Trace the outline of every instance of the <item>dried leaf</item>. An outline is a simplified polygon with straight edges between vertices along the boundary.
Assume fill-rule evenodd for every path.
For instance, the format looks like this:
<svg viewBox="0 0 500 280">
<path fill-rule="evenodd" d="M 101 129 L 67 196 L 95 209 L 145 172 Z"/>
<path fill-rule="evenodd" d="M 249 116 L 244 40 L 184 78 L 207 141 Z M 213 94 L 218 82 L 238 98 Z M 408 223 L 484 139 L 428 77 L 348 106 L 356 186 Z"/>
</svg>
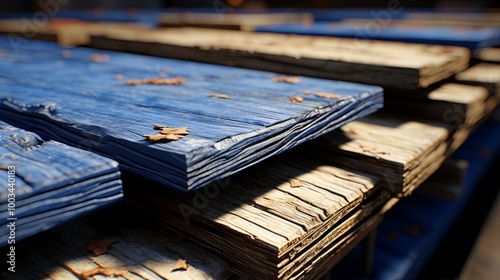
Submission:
<svg viewBox="0 0 500 280">
<path fill-rule="evenodd" d="M 332 99 L 344 99 L 343 97 L 337 94 L 333 93 L 332 93 L 319 92 L 314 94 L 316 97 Z"/>
<path fill-rule="evenodd" d="M 231 98 L 227 95 L 223 94 L 209 94 L 208 97 L 215 97 L 223 99 L 229 99 Z"/>
<path fill-rule="evenodd" d="M 183 127 L 173 128 L 163 127 L 160 132 L 160 134 L 169 135 L 167 134 L 182 135 L 186 135 L 190 134 L 187 132 L 187 127 Z"/>
<path fill-rule="evenodd" d="M 188 268 L 188 265 L 186 260 L 182 259 L 179 259 L 174 265 L 172 269 L 172 271 L 185 270 L 189 269 Z"/>
<path fill-rule="evenodd" d="M 157 134 L 155 135 L 144 135 L 145 138 L 151 141 L 156 142 L 164 142 L 175 141 L 183 138 L 185 136 L 180 135 L 170 134 Z"/>
<path fill-rule="evenodd" d="M 124 276 L 129 272 L 127 269 L 123 268 L 107 268 L 97 267 L 99 268 L 94 268 L 90 270 L 82 272 L 80 276 L 81 279 L 86 279 L 100 274 L 101 275 L 110 277 L 113 276 Z"/>
<path fill-rule="evenodd" d="M 288 182 L 290 183 L 290 187 L 294 188 L 296 187 L 300 187 L 302 186 L 302 182 L 300 180 L 296 179 L 292 179 Z"/>
<path fill-rule="evenodd" d="M 280 75 L 282 76 L 274 77 L 272 80 L 276 82 L 283 82 L 287 83 L 296 84 L 300 83 L 300 77 L 296 76 L 290 76 Z"/>
<path fill-rule="evenodd" d="M 114 79 L 115 77 L 115 80 L 122 80 L 123 78 L 123 76 L 121 75 L 115 75 Z"/>
<path fill-rule="evenodd" d="M 186 79 L 183 77 L 176 77 L 178 78 L 173 78 L 167 79 L 163 78 L 151 78 L 145 79 L 131 80 L 127 80 L 127 84 L 132 85 L 152 84 L 153 85 L 180 85 L 184 83 Z"/>
<path fill-rule="evenodd" d="M 311 91 L 309 90 L 305 90 L 304 93 L 306 95 L 310 95 L 311 93 Z"/>
<path fill-rule="evenodd" d="M 303 102 L 303 97 L 299 96 L 292 96 L 294 97 L 290 97 L 291 102 L 295 103 L 299 103 Z"/>
<path fill-rule="evenodd" d="M 88 243 L 87 249 L 93 252 L 95 256 L 97 256 L 107 253 L 107 250 L 110 245 L 119 241 L 118 240 L 117 238 L 110 238 L 112 239 L 98 240 L 90 240 Z"/>
</svg>

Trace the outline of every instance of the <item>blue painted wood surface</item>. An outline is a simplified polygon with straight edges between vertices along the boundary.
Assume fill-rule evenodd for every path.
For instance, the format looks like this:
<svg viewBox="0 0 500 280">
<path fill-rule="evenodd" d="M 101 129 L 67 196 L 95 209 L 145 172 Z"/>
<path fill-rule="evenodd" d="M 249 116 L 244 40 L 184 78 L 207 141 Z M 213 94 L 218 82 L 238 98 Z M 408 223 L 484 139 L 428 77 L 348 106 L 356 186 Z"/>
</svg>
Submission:
<svg viewBox="0 0 500 280">
<path fill-rule="evenodd" d="M 256 30 L 260 32 L 267 32 L 327 36 L 362 39 L 393 41 L 430 44 L 459 46 L 466 47 L 471 50 L 500 45 L 500 28 L 489 27 L 465 28 L 442 26 L 444 27 L 414 27 L 392 26 L 383 27 L 375 21 L 360 26 L 355 24 L 345 23 L 318 22 L 309 25 L 299 24 L 286 24 L 259 26 Z"/>
<path fill-rule="evenodd" d="M 115 159 L 126 169 L 181 191 L 197 188 L 224 177 L 339 127 L 348 122 L 370 114 L 383 106 L 383 92 L 381 87 L 328 80 L 302 77 L 298 85 L 273 81 L 277 73 L 250 70 L 168 59 L 83 48 L 73 48 L 71 58 L 65 60 L 61 55 L 62 48 L 53 43 L 37 41 L 24 41 L 13 48 L 8 39 L 0 38 L 0 49 L 6 49 L 7 53 L 0 62 L 0 118 L 36 132 L 44 137 L 90 149 Z M 152 127 L 156 124 L 172 127 L 187 126 L 190 134 L 181 140 L 165 143 L 151 143 L 142 136 L 157 133 Z M 183 76 L 187 81 L 181 85 L 144 85 L 132 86 L 115 79 L 115 75 L 122 75 L 125 79 L 141 79 L 158 75 L 167 68 L 169 77 Z M 340 98 L 330 99 L 303 94 L 306 90 L 339 94 Z M 90 62 L 89 57 L 96 53 L 109 55 L 110 61 L 100 63 Z M 208 98 L 208 94 L 227 94 L 231 99 Z M 298 95 L 304 98 L 303 103 L 293 103 L 289 98 Z"/>
<path fill-rule="evenodd" d="M 465 159 L 470 163 L 466 175 L 464 191 L 457 200 L 451 200 L 435 197 L 426 193 L 416 192 L 411 196 L 402 200 L 396 204 L 392 210 L 387 213 L 382 223 L 377 230 L 377 237 L 373 268 L 373 275 L 369 277 L 363 277 L 359 275 L 362 249 L 360 245 L 354 250 L 332 270 L 332 279 L 415 279 L 445 236 L 452 224 L 457 219 L 472 196 L 480 181 L 486 174 L 489 168 L 500 155 L 500 123 L 486 122 L 474 132 L 460 148 L 450 157 L 456 159 Z"/>
<path fill-rule="evenodd" d="M 67 221 L 91 212 L 121 200 L 123 195 L 118 163 L 108 158 L 54 141 L 45 141 L 34 133 L 11 126 L 4 122 L 0 122 L 0 246 L 14 245 L 8 242 L 8 237 L 14 232 L 14 241 L 18 241 Z M 11 223 L 15 223 L 15 228 L 8 227 Z"/>
</svg>

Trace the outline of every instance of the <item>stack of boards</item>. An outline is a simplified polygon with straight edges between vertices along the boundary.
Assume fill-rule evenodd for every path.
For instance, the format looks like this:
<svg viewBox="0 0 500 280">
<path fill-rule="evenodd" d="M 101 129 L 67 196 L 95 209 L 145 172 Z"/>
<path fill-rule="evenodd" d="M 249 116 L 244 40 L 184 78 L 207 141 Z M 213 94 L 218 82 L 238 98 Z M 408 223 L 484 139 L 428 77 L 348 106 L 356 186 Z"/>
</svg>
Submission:
<svg viewBox="0 0 500 280">
<path fill-rule="evenodd" d="M 90 41 L 90 47 L 112 50 L 133 52 L 158 56 L 264 70 L 293 75 L 309 76 L 378 85 L 389 88 L 413 90 L 419 88 L 424 88 L 467 68 L 471 51 L 462 47 L 449 47 L 418 44 L 310 36 L 297 36 L 293 35 L 196 28 L 169 28 L 161 29 L 133 28 L 107 29 L 105 25 L 100 29 L 90 23 L 83 24 L 70 26 L 66 31 L 62 28 L 57 29 L 57 39 L 71 45 L 77 45 L 83 41 Z M 68 34 L 76 38 L 72 43 Z M 18 33 L 22 30 L 18 28 Z"/>
<path fill-rule="evenodd" d="M 122 184 L 117 162 L 91 152 L 72 147 L 53 141 L 45 141 L 37 135 L 7 124 L 0 121 L 0 177 L 2 181 L 0 189 L 0 216 L 2 220 L 0 232 L 0 241 L 2 245 L 14 244 L 30 236 L 122 200 Z"/>
<path fill-rule="evenodd" d="M 282 76 L 273 73 L 112 52 L 95 53 L 94 49 L 72 48 L 70 58 L 63 58 L 64 49 L 53 43 L 34 41 L 17 48 L 16 52 L 8 52 L 0 63 L 1 75 L 0 90 L 2 118 L 19 126 L 36 131 L 47 138 L 78 146 L 87 146 L 118 161 L 122 168 L 183 192 L 201 187 L 213 181 L 235 173 L 247 167 L 335 129 L 345 124 L 374 112 L 383 106 L 383 92 L 381 87 L 318 79 Z M 9 41 L 5 38 L 0 43 L 8 46 Z M 308 90 L 316 94 L 303 94 Z M 45 75 L 48 70 L 52 75 Z M 24 79 L 27 74 L 31 79 Z"/>
<path fill-rule="evenodd" d="M 84 59 L 96 51 L 80 48 L 71 51 L 72 60 L 59 58 L 58 66 L 70 65 L 71 69 L 63 68 L 66 74 L 45 82 L 15 80 L 18 74 L 28 71 L 35 61 L 42 67 L 57 71 L 53 64 L 55 56 L 46 45 L 39 43 L 40 52 L 35 52 L 32 44 L 25 61 L 22 52 L 15 57 L 16 63 L 29 61 L 11 74 L 4 73 L 0 92 L 24 92 L 28 87 L 34 92 L 30 100 L 50 84 L 53 91 L 77 93 L 77 100 L 98 96 L 109 104 L 111 100 L 120 106 L 120 130 L 107 139 L 108 131 L 95 124 L 95 116 L 104 117 L 93 110 L 90 117 L 73 115 L 70 99 L 62 105 L 48 104 L 31 104 L 5 99 L 1 109 L 8 112 L 11 120 L 28 116 L 32 123 L 35 116 L 68 131 L 86 130 L 91 147 L 98 147 L 105 143 L 114 143 L 118 137 L 137 140 L 145 131 L 129 123 L 129 112 L 152 102 L 164 111 L 177 112 L 180 108 L 170 102 L 176 93 L 193 94 L 193 103 L 214 101 L 217 110 L 230 110 L 223 101 L 263 95 L 268 96 L 268 89 L 288 103 L 287 112 L 296 105 L 302 106 L 326 96 L 341 100 L 336 105 L 356 97 L 352 89 L 374 89 L 366 98 L 373 109 L 362 118 L 352 118 L 329 133 L 306 142 L 298 149 L 277 152 L 275 156 L 245 170 L 237 168 L 223 176 L 212 178 L 194 186 L 195 190 L 185 195 L 167 188 L 161 178 L 147 175 L 146 171 L 127 167 L 128 159 L 116 159 L 135 174 L 124 176 L 125 201 L 172 228 L 204 248 L 200 254 L 202 259 L 213 254 L 224 257 L 230 270 L 241 276 L 253 279 L 313 279 L 329 269 L 373 228 L 379 223 L 382 216 L 398 199 L 392 198 L 409 195 L 442 165 L 447 156 L 461 143 L 456 139 L 461 130 L 469 132 L 483 120 L 495 106 L 486 105 L 497 99 L 489 88 L 483 87 L 482 76 L 453 76 L 469 66 L 470 52 L 465 48 L 307 36 L 274 35 L 206 29 L 155 30 L 103 32 L 91 35 L 90 46 L 221 64 L 229 63 L 236 66 L 270 70 L 281 73 L 356 81 L 383 86 L 389 94 L 387 101 L 406 106 L 404 115 L 391 111 L 376 113 L 380 88 L 300 77 L 278 76 L 231 68 L 232 76 L 218 75 L 217 67 L 210 66 L 206 75 L 202 64 L 177 63 L 172 60 L 153 59 L 116 53 L 100 52 L 111 55 L 108 62 L 89 65 Z M 159 65 L 154 75 L 163 74 L 165 65 L 160 65 L 159 61 L 169 62 L 168 77 L 185 76 L 185 84 L 194 79 L 196 83 L 186 91 L 178 86 L 162 87 L 162 94 L 169 93 L 169 103 L 162 103 L 152 84 L 143 90 L 131 90 L 113 80 L 113 75 L 137 75 L 137 65 Z M 115 258 L 141 263 L 135 257 L 117 248 L 94 263 L 103 268 L 122 266 Z M 176 256 L 167 258 L 160 254 L 150 254 L 147 270 L 172 272 L 171 263 Z M 252 89 L 236 94 L 222 84 L 249 74 L 253 78 L 241 84 Z M 56 261 L 66 267 L 87 264 L 89 260 L 83 257 L 73 262 L 77 251 Z M 69 85 L 57 85 L 56 80 L 85 84 L 86 91 L 73 90 Z M 251 115 L 262 123 L 277 113 L 274 102 L 268 114 Z M 458 118 L 447 119 L 439 110 L 453 109 Z M 162 145 L 181 143 L 204 129 L 195 129 L 185 138 Z M 98 73 L 91 83 L 82 73 L 89 69 Z M 140 248 L 146 252 L 154 252 L 158 240 Z M 169 264 L 166 268 L 152 267 L 159 258 Z M 66 241 L 82 245 L 85 241 L 74 237 Z M 148 114 L 141 114 L 141 125 L 150 120 Z M 229 116 L 241 123 L 244 114 Z M 118 91 L 127 93 L 128 100 L 120 99 Z M 106 144 L 100 151 L 106 153 L 113 146 Z M 52 55 L 52 63 L 48 63 L 43 53 Z M 188 247 L 190 243 L 177 245 L 178 250 Z M 73 126 L 68 125 L 76 120 L 85 121 Z M 282 93 L 272 85 L 283 85 Z M 231 118 L 227 115 L 216 121 L 225 121 Z M 148 97 L 136 100 L 139 93 Z M 497 85 L 499 81 L 491 80 L 489 85 Z M 212 275 L 216 279 L 221 275 L 220 271 Z M 247 142 L 239 137 L 229 139 Z M 135 139 L 128 132 L 136 132 Z M 156 142 L 147 147 L 158 147 Z"/>
</svg>

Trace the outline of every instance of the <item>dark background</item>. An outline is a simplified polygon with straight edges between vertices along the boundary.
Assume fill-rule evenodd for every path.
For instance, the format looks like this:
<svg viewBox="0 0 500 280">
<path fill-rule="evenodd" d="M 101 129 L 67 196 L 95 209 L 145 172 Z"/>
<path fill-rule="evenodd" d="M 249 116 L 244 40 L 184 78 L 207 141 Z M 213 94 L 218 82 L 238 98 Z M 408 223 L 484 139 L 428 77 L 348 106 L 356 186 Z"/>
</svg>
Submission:
<svg viewBox="0 0 500 280">
<path fill-rule="evenodd" d="M 278 0 L 172 0 L 78 0 L 0 0 L 0 12 L 35 12 L 39 10 L 41 3 L 55 1 L 59 3 L 68 2 L 60 7 L 64 10 L 87 9 L 101 8 L 106 9 L 126 9 L 130 8 L 145 9 L 152 9 L 176 7 L 213 7 L 216 3 L 222 3 L 237 8 L 252 8 L 279 7 L 302 8 L 326 8 L 371 7 L 386 7 L 390 1 L 397 1 L 404 7 L 440 7 L 444 8 L 448 7 L 455 8 L 500 8 L 500 1 L 496 0 L 484 0 L 480 1 L 464 0 L 460 1 L 440 0 L 423 0 L 419 1 L 413 0 L 363 0 L 359 1 L 347 0 L 312 0 L 300 1 Z"/>
</svg>

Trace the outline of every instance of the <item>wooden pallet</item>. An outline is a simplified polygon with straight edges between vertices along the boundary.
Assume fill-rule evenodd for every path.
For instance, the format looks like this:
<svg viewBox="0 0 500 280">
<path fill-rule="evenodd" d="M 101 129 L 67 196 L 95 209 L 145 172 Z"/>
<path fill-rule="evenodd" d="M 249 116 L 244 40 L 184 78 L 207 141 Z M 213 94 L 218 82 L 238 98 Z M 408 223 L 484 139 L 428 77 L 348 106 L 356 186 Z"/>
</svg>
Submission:
<svg viewBox="0 0 500 280">
<path fill-rule="evenodd" d="M 71 57 L 64 59 L 64 50 L 52 42 L 30 41 L 8 52 L 0 62 L 0 90 L 2 118 L 62 142 L 83 147 L 116 159 L 122 168 L 135 172 L 183 192 L 201 187 L 216 179 L 222 178 L 333 130 L 350 121 L 374 112 L 383 106 L 383 93 L 380 87 L 304 77 L 287 77 L 274 73 L 113 52 L 99 52 L 94 49 L 71 48 Z M 156 137 L 163 137 L 155 124 L 175 128 L 187 126 L 187 132 L 182 132 L 177 141 L 155 141 Z M 3 38 L 0 43 L 7 48 L 11 47 L 9 39 Z M 305 90 L 310 90 L 313 94 L 305 95 Z"/>
<path fill-rule="evenodd" d="M 284 73 L 375 84 L 386 87 L 409 89 L 421 88 L 446 78 L 466 68 L 470 57 L 470 52 L 462 47 L 447 47 L 400 43 L 310 36 L 300 36 L 187 28 L 152 30 L 146 32 L 123 31 L 111 32 L 103 36 L 92 36 L 91 47 L 133 52 L 159 56 L 260 69 Z"/>
<path fill-rule="evenodd" d="M 158 226 L 145 215 L 140 215 L 125 204 L 120 204 L 77 220 L 63 224 L 44 233 L 25 240 L 16 246 L 16 269 L 15 273 L 3 269 L 0 273 L 0 278 L 8 280 L 27 279 L 56 279 L 60 280 L 101 279 L 158 280 L 169 279 L 173 280 L 196 279 L 218 280 L 223 279 L 236 279 L 229 266 L 223 259 L 205 250 L 184 235 L 167 228 Z M 184 270 L 183 265 L 184 259 L 188 263 Z M 111 277 L 110 273 L 115 273 L 115 277 Z"/>
<path fill-rule="evenodd" d="M 325 161 L 312 161 L 305 157 L 297 157 L 292 154 L 285 154 L 244 171 L 240 174 L 212 184 L 187 196 L 169 192 L 140 178 L 125 177 L 125 196 L 130 204 L 191 237 L 209 250 L 224 256 L 235 256 L 226 258 L 238 274 L 254 279 L 299 279 L 325 271 L 318 269 L 322 266 L 330 266 L 328 260 L 334 257 L 338 259 L 343 248 L 360 239 L 378 221 L 383 207 L 389 200 L 388 193 L 380 189 L 377 178 L 358 171 L 338 168 Z"/>
</svg>

